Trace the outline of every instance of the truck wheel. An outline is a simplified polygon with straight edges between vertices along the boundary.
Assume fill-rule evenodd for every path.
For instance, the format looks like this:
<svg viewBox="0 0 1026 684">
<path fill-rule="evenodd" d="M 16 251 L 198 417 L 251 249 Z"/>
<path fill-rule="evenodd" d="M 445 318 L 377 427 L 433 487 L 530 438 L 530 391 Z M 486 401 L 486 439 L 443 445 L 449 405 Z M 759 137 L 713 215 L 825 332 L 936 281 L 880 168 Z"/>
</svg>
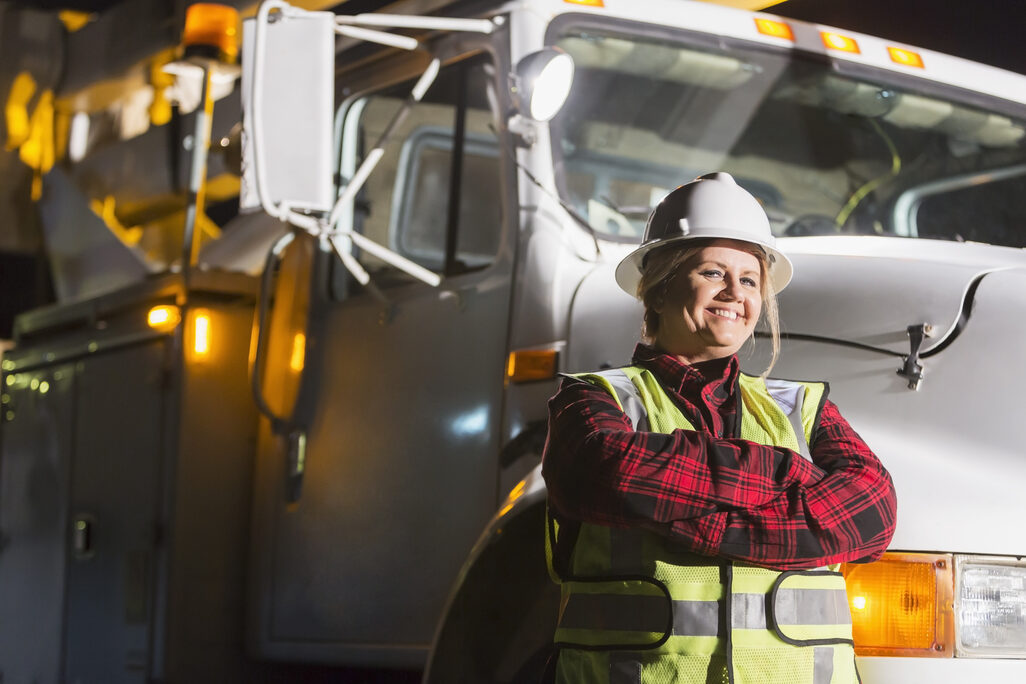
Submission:
<svg viewBox="0 0 1026 684">
<path fill-rule="evenodd" d="M 550 652 L 559 603 L 559 589 L 548 576 L 544 555 L 544 507 L 538 504 L 496 529 L 489 544 L 466 573 L 456 596 L 449 608 L 436 643 L 425 681 L 430 684 L 539 683 Z"/>
</svg>

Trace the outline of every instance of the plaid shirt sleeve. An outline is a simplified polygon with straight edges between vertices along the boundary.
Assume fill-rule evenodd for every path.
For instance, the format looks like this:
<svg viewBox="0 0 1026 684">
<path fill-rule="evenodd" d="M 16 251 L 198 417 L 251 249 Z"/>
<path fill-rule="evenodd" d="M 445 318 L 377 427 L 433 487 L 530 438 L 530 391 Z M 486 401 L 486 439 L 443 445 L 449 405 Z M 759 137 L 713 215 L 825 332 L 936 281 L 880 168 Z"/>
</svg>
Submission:
<svg viewBox="0 0 1026 684">
<path fill-rule="evenodd" d="M 636 431 L 609 393 L 582 380 L 567 379 L 550 402 L 549 436 L 542 461 L 551 506 L 560 516 L 615 527 L 645 527 L 690 550 L 780 569 L 813 568 L 827 563 L 879 557 L 889 542 L 895 525 L 895 491 L 886 470 L 830 402 L 826 402 L 811 449 L 814 463 L 785 448 L 761 445 L 739 439 L 718 438 L 704 431 L 677 430 L 669 434 Z"/>
</svg>

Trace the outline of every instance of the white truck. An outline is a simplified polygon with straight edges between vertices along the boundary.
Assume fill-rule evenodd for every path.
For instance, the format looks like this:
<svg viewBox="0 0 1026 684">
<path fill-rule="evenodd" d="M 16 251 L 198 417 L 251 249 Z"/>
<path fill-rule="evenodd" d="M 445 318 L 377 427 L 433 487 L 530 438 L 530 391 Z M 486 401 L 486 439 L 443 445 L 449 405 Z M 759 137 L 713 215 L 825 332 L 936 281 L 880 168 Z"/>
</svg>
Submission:
<svg viewBox="0 0 1026 684">
<path fill-rule="evenodd" d="M 199 255 L 201 265 L 265 273 L 252 348 L 254 401 L 267 416 L 256 431 L 246 604 L 249 651 L 259 660 L 425 669 L 425 682 L 536 682 L 550 651 L 559 597 L 544 568 L 544 485 L 537 470 L 546 430 L 546 402 L 562 373 L 626 364 L 640 331 L 640 307 L 613 282 L 612 267 L 640 240 L 646 215 L 666 191 L 707 171 L 726 170 L 762 202 L 796 276 L 779 301 L 784 343 L 774 376 L 828 380 L 832 399 L 888 467 L 898 488 L 899 520 L 891 551 L 880 562 L 846 567 L 861 678 L 865 683 L 1015 681 L 1026 679 L 1026 465 L 1018 423 L 1026 363 L 1026 77 L 876 37 L 688 0 L 515 0 L 511 2 L 397 3 L 388 14 L 344 16 L 298 10 L 270 0 L 246 31 L 243 96 L 247 152 L 242 205 L 265 211 L 241 214 Z M 568 97 L 549 120 L 532 111 L 531 96 L 553 94 L 542 81 L 568 64 L 575 66 Z M 15 347 L 4 373 L 30 383 L 30 354 Z M 768 357 L 765 337 L 742 352 L 745 368 L 760 373 Z M 185 307 L 179 325 L 187 352 L 198 314 Z M 266 264 L 247 255 L 270 250 Z"/>
</svg>

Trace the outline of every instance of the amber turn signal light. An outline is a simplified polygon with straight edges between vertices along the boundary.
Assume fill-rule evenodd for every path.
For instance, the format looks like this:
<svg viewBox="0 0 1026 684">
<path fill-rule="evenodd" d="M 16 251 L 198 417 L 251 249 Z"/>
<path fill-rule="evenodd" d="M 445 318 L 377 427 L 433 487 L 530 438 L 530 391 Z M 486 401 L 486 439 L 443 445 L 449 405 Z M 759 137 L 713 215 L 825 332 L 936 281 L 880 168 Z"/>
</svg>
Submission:
<svg viewBox="0 0 1026 684">
<path fill-rule="evenodd" d="M 881 560 L 866 564 L 845 564 L 843 568 L 853 622 L 853 632 L 856 654 L 866 656 L 952 657 L 954 640 L 953 609 L 953 560 L 951 555 L 899 553 L 887 553 Z"/>
</svg>

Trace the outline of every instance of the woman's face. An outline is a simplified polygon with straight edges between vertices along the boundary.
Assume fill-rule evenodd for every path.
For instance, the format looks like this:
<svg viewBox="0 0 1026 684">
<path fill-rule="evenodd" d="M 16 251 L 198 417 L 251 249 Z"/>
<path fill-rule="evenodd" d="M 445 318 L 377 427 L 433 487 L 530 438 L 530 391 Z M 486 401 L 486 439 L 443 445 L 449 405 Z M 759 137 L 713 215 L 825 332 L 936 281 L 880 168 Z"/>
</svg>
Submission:
<svg viewBox="0 0 1026 684">
<path fill-rule="evenodd" d="M 678 356 L 688 364 L 733 355 L 752 334 L 762 310 L 761 263 L 746 244 L 729 240 L 715 240 L 681 265 L 668 284 L 664 298 L 653 307 L 659 314 L 658 332 L 654 340 L 657 347 Z"/>
</svg>

